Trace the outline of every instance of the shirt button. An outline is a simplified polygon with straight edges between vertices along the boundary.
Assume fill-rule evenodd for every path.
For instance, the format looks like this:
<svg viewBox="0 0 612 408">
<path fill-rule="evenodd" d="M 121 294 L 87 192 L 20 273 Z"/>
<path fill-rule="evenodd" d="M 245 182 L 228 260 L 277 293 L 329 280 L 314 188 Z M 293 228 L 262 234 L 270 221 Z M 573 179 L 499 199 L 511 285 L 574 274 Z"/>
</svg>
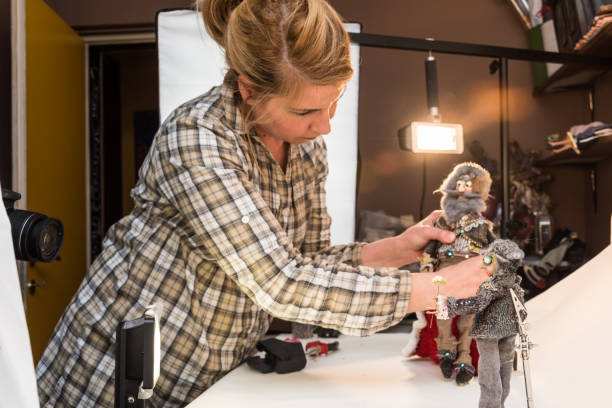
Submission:
<svg viewBox="0 0 612 408">
<path fill-rule="evenodd" d="M 251 307 L 251 311 L 256 312 L 258 311 L 258 307 L 256 305 L 252 305 Z"/>
<path fill-rule="evenodd" d="M 241 219 L 242 223 L 246 224 L 247 223 L 249 222 L 250 218 L 247 216 L 243 216 Z"/>
<path fill-rule="evenodd" d="M 288 217 L 289 215 L 289 210 L 288 208 L 284 208 L 282 211 L 282 213 L 284 217 Z"/>
</svg>

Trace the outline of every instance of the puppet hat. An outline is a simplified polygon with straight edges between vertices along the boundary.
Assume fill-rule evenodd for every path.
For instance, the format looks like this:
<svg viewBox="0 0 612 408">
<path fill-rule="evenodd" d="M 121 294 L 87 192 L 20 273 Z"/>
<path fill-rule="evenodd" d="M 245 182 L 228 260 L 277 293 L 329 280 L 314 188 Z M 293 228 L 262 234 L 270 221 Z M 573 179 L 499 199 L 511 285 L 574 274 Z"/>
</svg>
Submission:
<svg viewBox="0 0 612 408">
<path fill-rule="evenodd" d="M 480 165 L 474 162 L 464 162 L 455 166 L 451 172 L 442 183 L 440 187 L 436 192 L 440 192 L 447 196 L 447 194 L 456 196 L 462 194 L 470 198 L 485 198 L 488 196 L 492 182 L 489 172 Z M 461 193 L 456 189 L 457 181 L 462 179 L 463 180 L 470 180 L 472 183 L 472 193 Z"/>
</svg>

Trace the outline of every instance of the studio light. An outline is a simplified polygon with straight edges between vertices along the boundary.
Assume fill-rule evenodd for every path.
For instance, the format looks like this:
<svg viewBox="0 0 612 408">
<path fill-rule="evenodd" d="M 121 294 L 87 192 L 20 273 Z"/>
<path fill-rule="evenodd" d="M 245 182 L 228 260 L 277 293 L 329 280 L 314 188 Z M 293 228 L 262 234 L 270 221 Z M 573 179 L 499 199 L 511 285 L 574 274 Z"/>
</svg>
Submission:
<svg viewBox="0 0 612 408">
<path fill-rule="evenodd" d="M 151 397 L 160 372 L 160 336 L 159 321 L 161 314 L 161 307 L 157 305 L 147 307 L 142 317 L 134 320 L 121 322 L 116 330 L 117 342 L 115 369 L 115 408 L 145 408 L 145 400 Z"/>
<path fill-rule="evenodd" d="M 404 150 L 408 150 L 418 153 L 450 153 L 459 154 L 463 152 L 463 132 L 461 124 L 448 124 L 442 123 L 438 103 L 438 87 L 437 80 L 436 61 L 431 52 L 426 59 L 425 63 L 427 96 L 427 100 L 429 111 L 429 122 L 413 122 L 409 125 L 402 127 L 398 132 L 398 136 L 400 148 Z"/>
<path fill-rule="evenodd" d="M 463 135 L 462 126 L 458 124 L 447 124 L 431 122 L 412 122 L 409 126 L 403 127 L 399 132 L 400 147 L 404 150 L 409 150 L 418 153 L 455 153 L 459 154 L 463 152 Z"/>
</svg>

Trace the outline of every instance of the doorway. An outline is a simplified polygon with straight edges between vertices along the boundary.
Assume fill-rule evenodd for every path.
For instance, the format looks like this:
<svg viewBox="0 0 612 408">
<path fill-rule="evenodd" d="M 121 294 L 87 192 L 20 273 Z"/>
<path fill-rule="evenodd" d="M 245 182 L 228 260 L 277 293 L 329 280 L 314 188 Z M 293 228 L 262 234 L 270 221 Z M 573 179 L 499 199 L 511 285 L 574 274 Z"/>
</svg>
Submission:
<svg viewBox="0 0 612 408">
<path fill-rule="evenodd" d="M 159 126 L 158 81 L 157 48 L 155 43 L 90 45 L 88 50 L 89 116 L 89 254 L 89 263 L 101 252 L 103 239 L 109 227 L 132 210 L 133 204 L 130 193 L 138 178 L 137 173 L 146 155 Z"/>
</svg>

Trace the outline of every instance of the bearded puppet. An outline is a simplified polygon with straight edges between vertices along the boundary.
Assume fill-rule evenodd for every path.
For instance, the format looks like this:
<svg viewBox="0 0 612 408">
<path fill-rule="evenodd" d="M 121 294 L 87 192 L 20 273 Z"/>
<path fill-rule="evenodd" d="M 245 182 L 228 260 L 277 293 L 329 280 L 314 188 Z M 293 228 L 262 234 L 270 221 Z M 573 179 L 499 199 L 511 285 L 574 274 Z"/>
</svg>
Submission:
<svg viewBox="0 0 612 408">
<path fill-rule="evenodd" d="M 435 271 L 477 255 L 495 239 L 492 230 L 492 223 L 480 214 L 486 209 L 486 202 L 492 182 L 489 172 L 476 163 L 468 162 L 456 165 L 436 192 L 442 193 L 441 206 L 443 214 L 436 223 L 436 227 L 454 232 L 456 236 L 454 243 L 448 244 L 437 241 L 430 241 L 424 251 L 421 261 L 421 271 Z M 404 355 L 416 354 L 423 357 L 430 357 L 438 361 L 444 378 L 450 379 L 456 373 L 455 381 L 459 385 L 467 385 L 476 373 L 478 354 L 475 343 L 469 333 L 474 317 L 473 315 L 461 315 L 452 320 L 441 320 L 430 314 L 427 320 L 424 313 L 417 313 L 418 321 L 414 323 L 412 335 L 408 345 L 403 350 Z"/>
</svg>

